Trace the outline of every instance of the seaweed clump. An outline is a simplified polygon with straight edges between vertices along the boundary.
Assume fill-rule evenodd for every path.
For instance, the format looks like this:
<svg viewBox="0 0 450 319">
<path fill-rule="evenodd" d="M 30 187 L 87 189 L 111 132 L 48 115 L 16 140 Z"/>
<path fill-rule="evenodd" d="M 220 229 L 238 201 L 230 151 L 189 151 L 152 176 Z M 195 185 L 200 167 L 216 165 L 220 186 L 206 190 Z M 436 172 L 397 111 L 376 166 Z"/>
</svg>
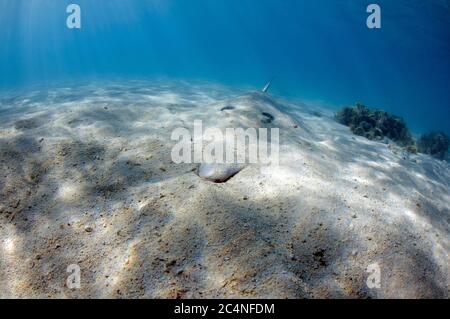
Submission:
<svg viewBox="0 0 450 319">
<path fill-rule="evenodd" d="M 431 132 L 426 134 L 422 135 L 418 141 L 418 149 L 420 153 L 428 154 L 441 160 L 446 158 L 447 153 L 450 146 L 450 140 L 449 136 L 442 132 Z"/>
<path fill-rule="evenodd" d="M 383 140 L 384 138 L 388 138 L 407 149 L 414 148 L 415 143 L 410 132 L 402 118 L 392 115 L 384 111 L 375 109 L 371 109 L 359 103 L 357 103 L 355 107 L 345 107 L 336 114 L 336 120 L 340 123 L 349 127 L 354 134 L 365 137 L 371 140 Z"/>
</svg>

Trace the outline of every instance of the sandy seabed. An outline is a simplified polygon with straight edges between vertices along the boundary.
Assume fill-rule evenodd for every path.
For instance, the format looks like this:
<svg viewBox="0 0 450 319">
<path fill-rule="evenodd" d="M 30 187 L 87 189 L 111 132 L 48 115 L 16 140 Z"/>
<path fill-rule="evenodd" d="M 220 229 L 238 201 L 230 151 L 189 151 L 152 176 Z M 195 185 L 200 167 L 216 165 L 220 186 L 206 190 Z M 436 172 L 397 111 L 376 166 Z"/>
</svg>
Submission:
<svg viewBox="0 0 450 319">
<path fill-rule="evenodd" d="M 375 142 L 353 135 L 348 128 L 336 123 L 331 112 L 306 104 L 232 90 L 217 85 L 179 82 L 161 83 L 121 82 L 16 94 L 3 94 L 0 98 L 0 298 L 213 298 L 217 297 L 254 298 L 410 298 L 449 297 L 450 168 L 448 163 L 423 155 L 409 155 L 394 145 Z M 262 127 L 262 112 L 273 114 L 274 121 L 265 127 L 280 127 L 280 166 L 250 164 L 225 183 L 213 183 L 203 180 L 196 174 L 197 164 L 176 164 L 171 161 L 171 150 L 176 142 L 170 139 L 171 132 L 178 127 L 192 129 L 194 120 L 202 120 L 205 127 Z M 66 287 L 67 267 L 76 263 L 81 269 L 81 289 Z M 367 285 L 367 266 L 379 264 L 381 288 L 370 289 Z M 220 111 L 225 105 L 235 108 Z"/>
</svg>

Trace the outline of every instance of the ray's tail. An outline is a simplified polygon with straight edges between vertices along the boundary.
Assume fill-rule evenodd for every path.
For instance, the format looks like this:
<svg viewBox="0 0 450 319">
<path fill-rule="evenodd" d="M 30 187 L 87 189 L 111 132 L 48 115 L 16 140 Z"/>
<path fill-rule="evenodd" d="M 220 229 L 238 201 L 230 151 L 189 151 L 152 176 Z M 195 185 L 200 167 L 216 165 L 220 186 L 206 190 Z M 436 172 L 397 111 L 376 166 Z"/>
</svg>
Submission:
<svg viewBox="0 0 450 319">
<path fill-rule="evenodd" d="M 264 87 L 262 90 L 263 93 L 267 93 L 269 90 L 272 84 L 273 79 L 271 79 Z"/>
</svg>

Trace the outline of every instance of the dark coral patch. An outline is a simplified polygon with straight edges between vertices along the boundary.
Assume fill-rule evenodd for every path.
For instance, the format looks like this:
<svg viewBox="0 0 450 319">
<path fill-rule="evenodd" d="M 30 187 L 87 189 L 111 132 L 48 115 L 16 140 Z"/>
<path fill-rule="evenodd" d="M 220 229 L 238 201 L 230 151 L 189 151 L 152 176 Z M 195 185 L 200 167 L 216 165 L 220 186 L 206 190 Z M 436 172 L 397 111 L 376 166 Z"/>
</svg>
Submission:
<svg viewBox="0 0 450 319">
<path fill-rule="evenodd" d="M 383 140 L 385 137 L 390 139 L 402 146 L 407 147 L 415 144 L 410 132 L 402 118 L 393 115 L 381 110 L 367 108 L 367 107 L 359 103 L 354 107 L 347 107 L 339 111 L 336 116 L 337 121 L 349 127 L 354 134 L 366 137 L 371 140 Z"/>
<path fill-rule="evenodd" d="M 439 159 L 445 159 L 450 145 L 450 138 L 445 133 L 441 132 L 433 132 L 426 134 L 422 135 L 418 142 L 418 150 L 422 153 L 431 155 Z"/>
</svg>

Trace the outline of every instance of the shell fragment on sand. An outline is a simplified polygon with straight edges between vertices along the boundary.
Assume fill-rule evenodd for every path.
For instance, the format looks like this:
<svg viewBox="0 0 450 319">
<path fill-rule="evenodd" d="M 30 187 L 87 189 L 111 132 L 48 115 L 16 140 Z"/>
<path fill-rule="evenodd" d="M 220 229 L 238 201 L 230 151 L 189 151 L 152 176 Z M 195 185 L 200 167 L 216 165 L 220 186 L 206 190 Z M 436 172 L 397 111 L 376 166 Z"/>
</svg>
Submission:
<svg viewBox="0 0 450 319">
<path fill-rule="evenodd" d="M 244 168 L 244 164 L 228 164 L 206 163 L 201 163 L 198 169 L 198 173 L 199 177 L 205 180 L 210 181 L 216 183 L 222 183 L 226 182 L 238 173 Z"/>
</svg>

